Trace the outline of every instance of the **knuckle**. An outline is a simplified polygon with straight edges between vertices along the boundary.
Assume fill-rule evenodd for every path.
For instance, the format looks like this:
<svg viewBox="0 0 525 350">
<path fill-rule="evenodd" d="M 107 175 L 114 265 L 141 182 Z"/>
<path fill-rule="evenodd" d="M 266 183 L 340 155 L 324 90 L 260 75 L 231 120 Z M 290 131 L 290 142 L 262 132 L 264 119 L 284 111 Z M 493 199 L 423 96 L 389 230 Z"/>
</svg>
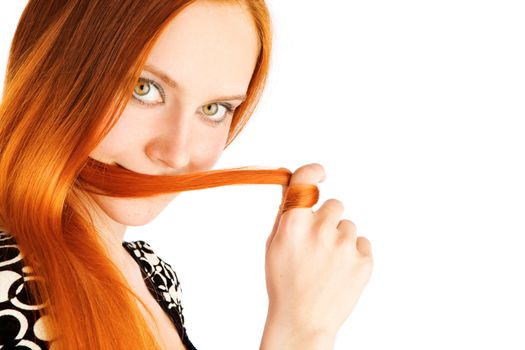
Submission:
<svg viewBox="0 0 525 350">
<path fill-rule="evenodd" d="M 328 213 L 328 215 L 333 213 L 340 214 L 344 211 L 344 207 L 342 203 L 339 201 L 335 199 L 328 199 L 317 209 L 315 213 L 322 217 L 325 217 Z"/>
<path fill-rule="evenodd" d="M 348 219 L 344 219 L 340 221 L 340 227 L 341 227 L 346 231 L 351 233 L 355 233 L 357 230 L 355 223 Z"/>
<path fill-rule="evenodd" d="M 356 228 L 355 224 L 351 221 L 347 219 L 344 219 L 339 222 L 338 229 L 340 233 L 339 244 L 346 250 L 357 250 L 356 241 Z"/>
<path fill-rule="evenodd" d="M 321 164 L 317 163 L 313 163 L 309 165 L 311 166 L 320 174 L 324 177 L 325 175 L 325 170 L 323 166 Z"/>
<path fill-rule="evenodd" d="M 360 245 L 367 248 L 371 248 L 371 244 L 369 240 L 365 237 L 364 236 L 361 236 L 357 237 L 357 240 Z"/>
<path fill-rule="evenodd" d="M 342 202 L 341 201 L 334 198 L 332 198 L 325 201 L 325 205 L 333 210 L 342 211 L 344 211 L 344 206 Z"/>
<path fill-rule="evenodd" d="M 317 163 L 313 163 L 299 167 L 293 174 L 292 177 L 293 182 L 299 182 L 303 183 L 305 182 L 310 183 L 314 183 L 320 181 L 325 176 L 324 169 L 321 165 Z"/>
<path fill-rule="evenodd" d="M 306 179 L 310 179 L 315 177 L 317 174 L 317 170 L 311 167 L 307 166 L 306 167 L 299 169 L 297 175 Z"/>
<path fill-rule="evenodd" d="M 371 248 L 371 243 L 366 237 L 360 236 L 356 238 L 356 246 L 362 257 L 371 257 L 372 253 Z"/>
</svg>

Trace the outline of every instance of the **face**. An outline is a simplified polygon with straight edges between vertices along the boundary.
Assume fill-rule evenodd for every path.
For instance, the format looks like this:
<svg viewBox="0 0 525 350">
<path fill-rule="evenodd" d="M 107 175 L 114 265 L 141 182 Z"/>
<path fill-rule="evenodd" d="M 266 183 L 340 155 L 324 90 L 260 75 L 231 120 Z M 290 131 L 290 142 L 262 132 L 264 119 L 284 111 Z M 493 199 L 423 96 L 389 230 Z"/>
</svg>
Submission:
<svg viewBox="0 0 525 350">
<path fill-rule="evenodd" d="M 155 45 L 136 85 L 131 99 L 116 125 L 89 156 L 104 163 L 117 164 L 135 172 L 154 175 L 171 175 L 212 169 L 223 151 L 232 119 L 232 112 L 242 103 L 255 67 L 258 51 L 258 37 L 251 15 L 238 4 L 223 4 L 212 1 L 197 1 L 183 10 L 171 22 Z M 139 226 L 150 222 L 177 194 L 169 194 L 145 198 L 119 198 L 90 194 L 96 204 L 95 209 L 108 227 L 125 229 L 125 225 Z"/>
</svg>

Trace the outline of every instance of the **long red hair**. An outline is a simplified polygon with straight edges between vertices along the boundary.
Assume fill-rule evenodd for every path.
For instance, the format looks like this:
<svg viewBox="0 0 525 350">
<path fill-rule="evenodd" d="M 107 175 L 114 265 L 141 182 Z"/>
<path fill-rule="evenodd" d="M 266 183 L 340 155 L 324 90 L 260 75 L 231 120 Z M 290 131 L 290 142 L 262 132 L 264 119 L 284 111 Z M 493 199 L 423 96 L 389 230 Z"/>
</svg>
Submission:
<svg viewBox="0 0 525 350">
<path fill-rule="evenodd" d="M 272 170 L 238 168 L 183 174 L 175 176 L 154 176 L 135 173 L 94 160 L 88 155 L 116 123 L 131 96 L 150 51 L 165 27 L 183 8 L 195 0 L 106 1 L 29 0 L 19 22 L 10 49 L 0 113 L 0 229 L 14 236 L 24 256 L 25 261 L 44 282 L 29 284 L 31 295 L 39 304 L 48 303 L 43 310 L 48 317 L 48 331 L 55 336 L 55 349 L 125 349 L 129 350 L 158 349 L 158 345 L 136 303 L 139 298 L 130 288 L 121 272 L 108 257 L 81 197 L 88 192 L 120 197 L 141 197 L 234 184 L 278 184 L 284 187 L 281 213 L 293 207 L 311 207 L 317 202 L 319 193 L 316 185 L 288 186 L 291 173 L 286 167 Z M 259 35 L 260 51 L 245 101 L 235 112 L 228 137 L 226 148 L 242 129 L 259 101 L 268 73 L 271 48 L 270 14 L 263 0 L 231 1 L 249 9 Z"/>
</svg>

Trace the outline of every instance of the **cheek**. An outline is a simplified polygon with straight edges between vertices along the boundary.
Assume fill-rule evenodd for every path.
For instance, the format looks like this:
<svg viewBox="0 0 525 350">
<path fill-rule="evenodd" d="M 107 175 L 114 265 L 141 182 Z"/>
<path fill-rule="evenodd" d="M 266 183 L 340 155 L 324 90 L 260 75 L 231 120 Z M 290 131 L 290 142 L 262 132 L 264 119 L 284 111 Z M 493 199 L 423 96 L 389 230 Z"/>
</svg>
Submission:
<svg viewBox="0 0 525 350">
<path fill-rule="evenodd" d="M 90 155 L 92 158 L 103 161 L 109 161 L 121 154 L 130 152 L 130 150 L 134 150 L 147 136 L 146 131 L 151 129 L 151 126 L 146 123 L 147 120 L 153 120 L 153 118 L 141 118 L 140 112 L 132 108 L 128 105 L 113 127 L 98 145 L 93 150 Z"/>
</svg>

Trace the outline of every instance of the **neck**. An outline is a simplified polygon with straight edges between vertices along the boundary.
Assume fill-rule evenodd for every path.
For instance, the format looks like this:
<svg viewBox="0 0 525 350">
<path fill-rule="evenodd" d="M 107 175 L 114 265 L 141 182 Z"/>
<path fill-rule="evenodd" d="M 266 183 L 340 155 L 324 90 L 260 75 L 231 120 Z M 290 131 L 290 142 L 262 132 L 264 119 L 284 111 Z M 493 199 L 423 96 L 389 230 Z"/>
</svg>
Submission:
<svg viewBox="0 0 525 350">
<path fill-rule="evenodd" d="M 89 194 L 82 197 L 82 200 L 88 210 L 94 225 L 108 256 L 119 269 L 124 272 L 129 268 L 131 258 L 126 250 L 122 245 L 127 226 L 117 222 L 112 219 L 103 211 Z"/>
</svg>

